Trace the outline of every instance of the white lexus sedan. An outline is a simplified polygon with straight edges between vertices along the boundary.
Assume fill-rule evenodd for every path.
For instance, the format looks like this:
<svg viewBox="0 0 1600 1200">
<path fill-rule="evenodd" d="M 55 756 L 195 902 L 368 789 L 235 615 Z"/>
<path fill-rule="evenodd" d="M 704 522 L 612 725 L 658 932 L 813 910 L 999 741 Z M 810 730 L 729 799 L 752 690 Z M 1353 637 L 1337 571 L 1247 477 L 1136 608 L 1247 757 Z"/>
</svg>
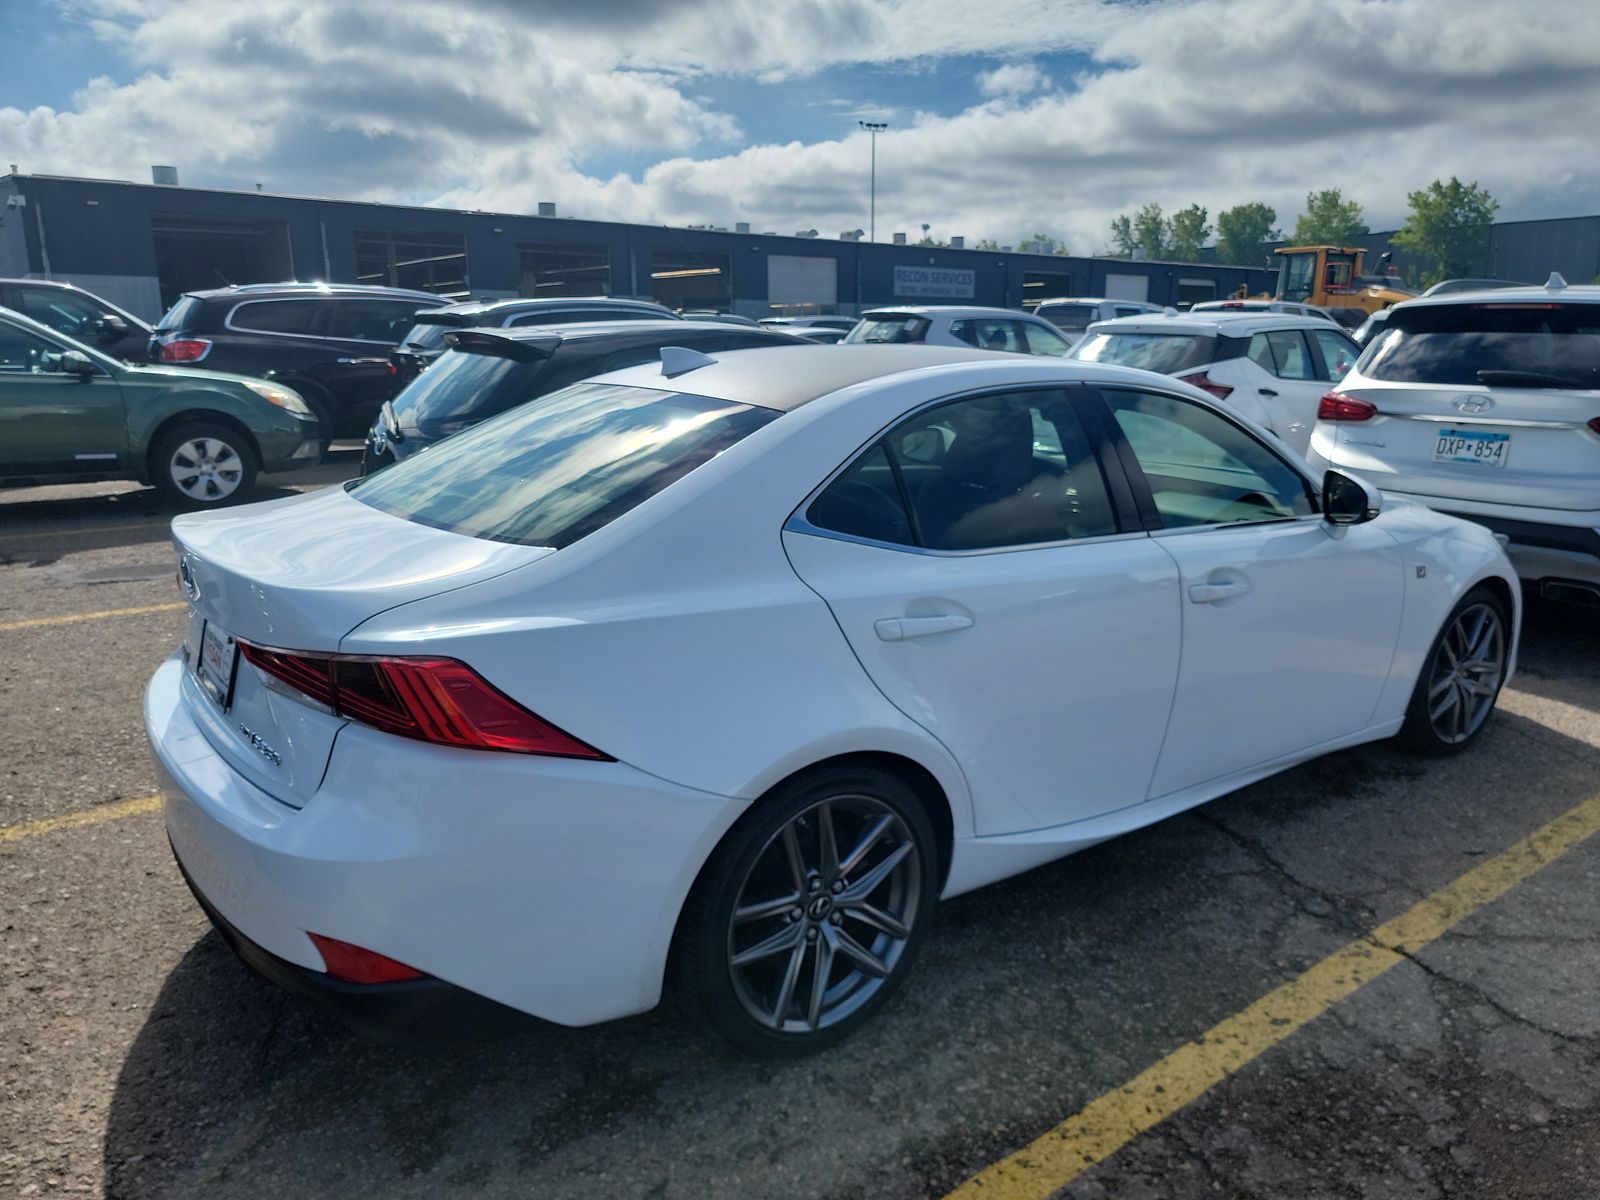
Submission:
<svg viewBox="0 0 1600 1200">
<path fill-rule="evenodd" d="M 174 521 L 191 633 L 150 682 L 144 705 L 175 854 L 198 899 L 242 958 L 283 985 L 317 995 L 360 1027 L 391 1031 L 465 1009 L 583 1025 L 650 1009 L 671 981 L 722 1035 L 754 1052 L 791 1055 L 829 1044 L 869 1019 L 910 971 L 935 903 L 1171 815 L 1322 753 L 1402 733 L 1423 751 L 1457 752 L 1479 735 L 1514 664 L 1520 602 L 1513 570 L 1488 530 L 1380 494 L 1338 471 L 1317 480 L 1304 462 L 1206 393 L 1155 373 L 916 345 L 732 351 L 713 359 L 685 350 L 542 397 L 367 478 L 328 491 Z"/>
</svg>

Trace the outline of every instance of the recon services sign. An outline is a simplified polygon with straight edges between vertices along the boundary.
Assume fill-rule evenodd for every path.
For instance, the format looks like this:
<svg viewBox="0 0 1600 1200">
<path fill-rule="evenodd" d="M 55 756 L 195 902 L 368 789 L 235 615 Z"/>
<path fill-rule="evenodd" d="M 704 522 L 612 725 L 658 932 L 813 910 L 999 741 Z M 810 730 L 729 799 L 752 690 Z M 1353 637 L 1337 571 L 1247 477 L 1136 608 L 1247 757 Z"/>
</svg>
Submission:
<svg viewBox="0 0 1600 1200">
<path fill-rule="evenodd" d="M 913 266 L 894 266 L 893 293 L 898 297 L 927 297 L 947 299 L 972 299 L 975 293 L 975 271 L 968 269 L 947 269 Z"/>
</svg>

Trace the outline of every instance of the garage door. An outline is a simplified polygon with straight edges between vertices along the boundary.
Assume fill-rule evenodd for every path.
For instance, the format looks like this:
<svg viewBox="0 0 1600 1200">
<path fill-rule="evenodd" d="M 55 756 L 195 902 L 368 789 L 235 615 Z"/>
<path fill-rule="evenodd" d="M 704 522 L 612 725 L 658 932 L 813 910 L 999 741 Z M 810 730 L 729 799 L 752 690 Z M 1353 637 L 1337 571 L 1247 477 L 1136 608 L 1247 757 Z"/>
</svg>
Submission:
<svg viewBox="0 0 1600 1200">
<path fill-rule="evenodd" d="M 1107 274 L 1105 284 L 1105 297 L 1111 299 L 1142 301 L 1148 301 L 1149 281 L 1148 276 L 1127 274 Z"/>
<path fill-rule="evenodd" d="M 801 305 L 834 306 L 837 302 L 837 260 L 831 256 L 806 256 L 772 255 L 768 259 L 768 301 L 774 305 Z"/>
</svg>

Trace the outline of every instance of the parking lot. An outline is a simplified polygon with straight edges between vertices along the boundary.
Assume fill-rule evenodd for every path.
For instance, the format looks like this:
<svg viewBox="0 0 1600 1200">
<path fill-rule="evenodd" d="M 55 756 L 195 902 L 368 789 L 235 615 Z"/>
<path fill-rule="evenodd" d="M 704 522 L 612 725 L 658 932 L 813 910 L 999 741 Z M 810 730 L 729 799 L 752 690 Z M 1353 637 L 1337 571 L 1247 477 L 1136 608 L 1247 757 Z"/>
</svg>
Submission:
<svg viewBox="0 0 1600 1200">
<path fill-rule="evenodd" d="M 240 967 L 186 892 L 166 846 L 138 708 L 144 680 L 181 638 L 183 614 L 162 510 L 148 489 L 106 484 L 0 492 L 0 801 L 0 1195 L 150 1197 L 365 1196 L 714 1197 L 1022 1197 L 1571 1197 L 1600 1194 L 1600 836 L 1600 614 L 1535 601 L 1527 612 L 1520 669 L 1484 742 L 1462 757 L 1428 762 L 1381 743 L 1318 760 L 1158 826 L 945 904 L 913 982 L 864 1034 L 821 1056 L 777 1066 L 736 1058 L 668 1010 L 590 1030 L 535 1025 L 501 1040 L 396 1047 L 364 1043 Z M 355 467 L 347 450 L 316 471 L 265 481 L 264 498 L 337 482 Z"/>
</svg>

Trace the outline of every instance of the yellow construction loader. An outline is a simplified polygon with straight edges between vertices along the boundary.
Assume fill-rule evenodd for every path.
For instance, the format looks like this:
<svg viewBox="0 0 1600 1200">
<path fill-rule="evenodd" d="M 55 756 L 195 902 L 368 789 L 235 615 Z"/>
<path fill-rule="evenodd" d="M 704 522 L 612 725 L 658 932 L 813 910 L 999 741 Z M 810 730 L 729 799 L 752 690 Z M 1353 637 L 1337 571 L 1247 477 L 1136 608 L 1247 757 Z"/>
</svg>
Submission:
<svg viewBox="0 0 1600 1200">
<path fill-rule="evenodd" d="M 1383 273 L 1372 277 L 1361 274 L 1365 249 L 1333 246 L 1281 247 L 1273 252 L 1281 258 L 1276 296 L 1260 298 L 1305 303 L 1330 308 L 1354 308 L 1370 314 L 1417 295 L 1416 291 L 1403 287 L 1397 275 L 1389 275 L 1388 254 L 1382 255 Z"/>
</svg>

